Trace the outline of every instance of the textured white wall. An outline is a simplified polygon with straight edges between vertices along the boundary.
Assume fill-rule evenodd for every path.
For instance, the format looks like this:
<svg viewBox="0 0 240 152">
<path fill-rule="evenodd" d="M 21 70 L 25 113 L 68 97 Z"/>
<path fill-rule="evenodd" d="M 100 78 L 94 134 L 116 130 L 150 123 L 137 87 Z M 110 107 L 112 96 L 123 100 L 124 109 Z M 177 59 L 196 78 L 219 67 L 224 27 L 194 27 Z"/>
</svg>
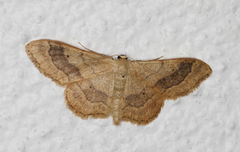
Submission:
<svg viewBox="0 0 240 152">
<path fill-rule="evenodd" d="M 150 0 L 146 1 L 140 0 L 131 1 L 127 0 L 57 0 L 53 1 L 43 0 L 0 0 L 0 116 L 0 152 L 24 152 L 42 151 L 51 152 L 55 151 L 62 152 L 84 151 L 105 152 L 144 152 L 148 151 L 181 152 L 193 151 L 198 152 L 236 152 L 240 150 L 240 126 L 239 122 L 240 112 L 240 60 L 240 37 L 240 2 L 236 0 L 171 0 Z M 111 116 L 107 119 L 95 119 L 83 120 L 75 116 L 65 106 L 63 94 L 64 88 L 59 87 L 49 79 L 40 74 L 28 58 L 25 52 L 25 44 L 30 41 L 43 38 L 58 40 L 80 47 L 78 41 L 91 50 L 108 55 L 125 54 L 135 59 L 151 59 L 163 56 L 163 59 L 181 57 L 195 57 L 208 63 L 213 68 L 213 74 L 193 93 L 174 101 L 170 100 L 165 102 L 165 105 L 157 119 L 147 126 L 137 126 L 127 122 L 122 122 L 120 126 L 114 127 Z"/>
</svg>

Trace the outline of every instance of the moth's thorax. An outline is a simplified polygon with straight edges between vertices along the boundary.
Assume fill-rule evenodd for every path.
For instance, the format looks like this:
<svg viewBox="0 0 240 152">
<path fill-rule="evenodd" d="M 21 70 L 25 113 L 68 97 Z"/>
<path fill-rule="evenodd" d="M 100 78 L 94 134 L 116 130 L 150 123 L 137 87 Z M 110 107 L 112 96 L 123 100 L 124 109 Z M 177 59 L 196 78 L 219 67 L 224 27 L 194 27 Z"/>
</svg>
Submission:
<svg viewBox="0 0 240 152">
<path fill-rule="evenodd" d="M 125 58 L 121 58 L 117 60 L 116 59 L 117 66 L 116 75 L 119 77 L 126 77 L 126 76 L 128 72 L 128 67 L 129 61 Z"/>
</svg>

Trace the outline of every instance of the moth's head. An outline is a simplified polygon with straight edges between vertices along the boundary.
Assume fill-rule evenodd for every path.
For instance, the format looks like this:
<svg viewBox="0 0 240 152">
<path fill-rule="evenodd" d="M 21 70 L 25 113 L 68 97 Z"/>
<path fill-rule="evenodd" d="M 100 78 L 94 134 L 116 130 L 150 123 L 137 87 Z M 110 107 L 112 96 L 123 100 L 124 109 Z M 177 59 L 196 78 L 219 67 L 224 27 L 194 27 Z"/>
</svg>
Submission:
<svg viewBox="0 0 240 152">
<path fill-rule="evenodd" d="M 114 58 L 112 59 L 117 60 L 124 60 L 133 61 L 133 59 L 125 55 L 117 55 L 112 57 Z"/>
<path fill-rule="evenodd" d="M 129 58 L 125 55 L 119 55 L 118 54 L 117 59 L 127 59 Z"/>
</svg>

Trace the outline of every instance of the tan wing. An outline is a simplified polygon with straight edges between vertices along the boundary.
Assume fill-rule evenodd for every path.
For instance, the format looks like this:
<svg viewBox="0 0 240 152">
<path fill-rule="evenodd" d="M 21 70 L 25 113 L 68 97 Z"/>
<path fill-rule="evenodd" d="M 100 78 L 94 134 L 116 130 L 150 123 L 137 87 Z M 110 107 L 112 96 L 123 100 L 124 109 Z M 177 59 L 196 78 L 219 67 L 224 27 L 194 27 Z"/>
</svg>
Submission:
<svg viewBox="0 0 240 152">
<path fill-rule="evenodd" d="M 54 81 L 59 85 L 63 86 L 69 83 L 78 81 L 84 79 L 89 78 L 97 74 L 102 73 L 107 71 L 111 71 L 113 66 L 111 64 L 113 61 L 111 57 L 103 55 L 93 52 L 85 51 L 75 47 L 69 45 L 62 42 L 50 40 L 38 40 L 30 42 L 26 46 L 26 51 L 28 56 L 41 73 L 50 78 Z"/>
<path fill-rule="evenodd" d="M 202 81 L 209 77 L 212 71 L 209 65 L 200 60 L 191 58 L 179 58 L 181 59 L 162 60 L 140 61 L 136 61 L 132 62 L 129 66 L 129 73 L 125 88 L 124 97 L 123 96 L 124 105 L 122 109 L 123 114 L 122 119 L 126 121 L 130 121 L 134 123 L 141 124 L 148 124 L 157 117 L 160 112 L 161 108 L 164 104 L 164 100 L 169 99 L 176 99 L 179 97 L 184 96 L 190 93 L 199 86 Z"/>
<path fill-rule="evenodd" d="M 66 103 L 68 108 L 76 115 L 82 118 L 87 118 L 90 116 L 94 118 L 103 118 L 108 117 L 111 112 L 111 108 L 112 106 L 111 104 L 113 91 L 114 79 L 114 72 L 110 71 L 95 76 L 95 77 L 88 79 L 82 80 L 78 82 L 67 85 L 67 87 L 64 94 L 65 94 L 65 101 Z"/>
</svg>

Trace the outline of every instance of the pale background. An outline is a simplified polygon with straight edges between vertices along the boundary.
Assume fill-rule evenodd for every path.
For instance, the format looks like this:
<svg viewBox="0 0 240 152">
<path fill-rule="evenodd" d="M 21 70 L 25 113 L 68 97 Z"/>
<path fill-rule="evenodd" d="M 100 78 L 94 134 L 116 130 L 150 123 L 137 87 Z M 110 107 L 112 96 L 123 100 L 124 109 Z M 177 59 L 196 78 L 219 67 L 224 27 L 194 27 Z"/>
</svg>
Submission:
<svg viewBox="0 0 240 152">
<path fill-rule="evenodd" d="M 0 143 L 0 152 L 122 152 L 158 152 L 240 152 L 240 146 L 239 119 L 240 115 L 240 60 L 240 23 L 240 2 L 236 0 L 139 0 L 132 1 L 128 0 L 57 0 L 53 1 L 41 0 L 0 0 Z M 139 126 L 123 121 L 120 126 L 113 126 L 112 116 L 107 119 L 95 119 L 83 120 L 75 116 L 66 108 L 63 95 L 64 88 L 59 87 L 49 79 L 43 76 L 33 65 L 25 53 L 25 45 L 30 41 L 43 38 L 58 40 L 79 47 L 78 41 L 91 50 L 108 55 L 125 54 L 134 59 L 145 60 L 164 56 L 163 59 L 182 57 L 193 57 L 203 60 L 213 68 L 213 74 L 193 93 L 175 101 L 171 100 L 167 101 L 158 118 L 146 126 Z"/>
</svg>

